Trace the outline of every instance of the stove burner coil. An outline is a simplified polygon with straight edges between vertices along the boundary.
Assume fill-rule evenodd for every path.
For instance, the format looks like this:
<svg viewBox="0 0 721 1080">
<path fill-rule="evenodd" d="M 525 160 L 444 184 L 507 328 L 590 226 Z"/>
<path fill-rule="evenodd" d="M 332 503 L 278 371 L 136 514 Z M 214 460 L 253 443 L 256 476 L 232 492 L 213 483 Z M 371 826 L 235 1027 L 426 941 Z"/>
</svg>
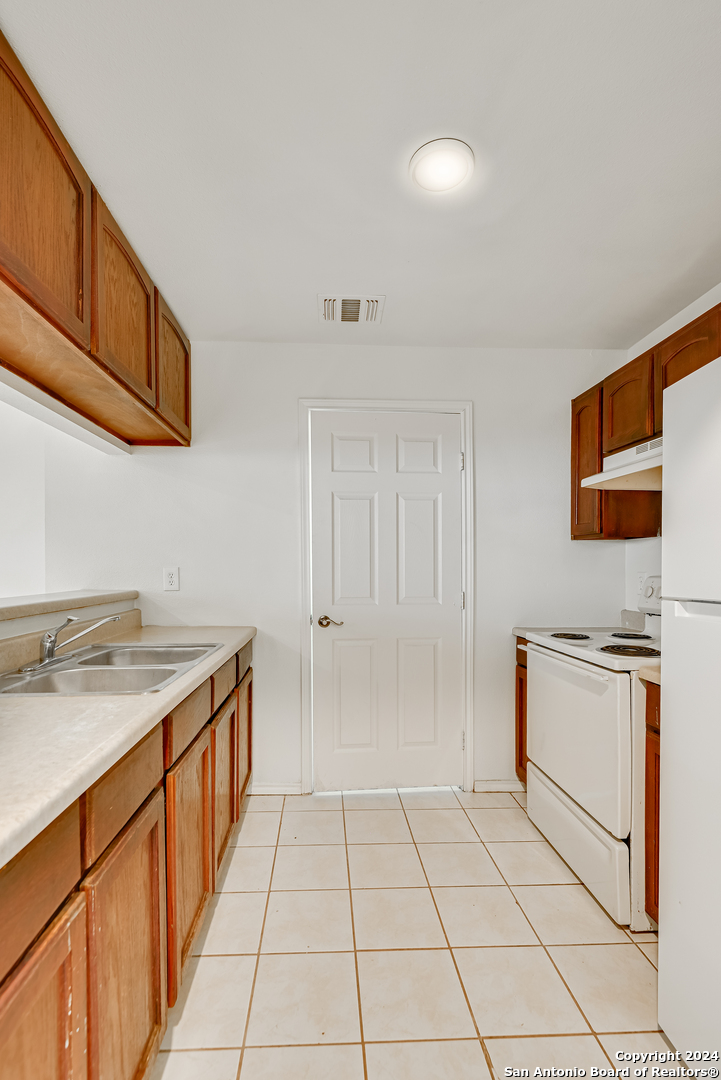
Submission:
<svg viewBox="0 0 721 1080">
<path fill-rule="evenodd" d="M 597 651 L 608 653 L 615 655 L 635 657 L 661 657 L 660 651 L 652 648 L 641 646 L 630 645 L 611 645 L 600 647 Z"/>
<path fill-rule="evenodd" d="M 647 634 L 635 632 L 613 632 L 610 636 L 621 639 L 640 640 L 652 640 L 652 636 Z"/>
<path fill-rule="evenodd" d="M 554 638 L 569 640 L 590 640 L 590 635 L 579 633 L 560 632 L 550 635 Z"/>
</svg>

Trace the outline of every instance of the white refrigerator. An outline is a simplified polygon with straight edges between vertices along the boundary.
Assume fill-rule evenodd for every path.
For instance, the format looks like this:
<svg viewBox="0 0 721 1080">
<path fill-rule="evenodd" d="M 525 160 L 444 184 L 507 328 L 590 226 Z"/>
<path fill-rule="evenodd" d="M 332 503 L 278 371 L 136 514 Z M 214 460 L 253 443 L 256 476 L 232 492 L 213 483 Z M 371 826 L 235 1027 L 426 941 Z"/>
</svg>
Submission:
<svg viewBox="0 0 721 1080">
<path fill-rule="evenodd" d="M 663 505 L 660 820 L 659 973 L 659 1023 L 678 1051 L 721 1051 L 721 729 L 721 357 L 668 388 L 663 395 Z"/>
</svg>

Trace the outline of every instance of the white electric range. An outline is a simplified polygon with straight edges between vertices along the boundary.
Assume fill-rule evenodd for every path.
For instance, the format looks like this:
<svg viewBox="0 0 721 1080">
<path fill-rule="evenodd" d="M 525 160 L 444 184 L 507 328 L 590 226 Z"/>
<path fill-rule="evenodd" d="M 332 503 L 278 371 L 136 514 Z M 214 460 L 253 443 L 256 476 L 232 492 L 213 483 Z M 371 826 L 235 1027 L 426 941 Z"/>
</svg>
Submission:
<svg viewBox="0 0 721 1080">
<path fill-rule="evenodd" d="M 527 665 L 527 780 L 529 817 L 617 923 L 642 931 L 653 927 L 645 912 L 644 837 L 645 687 L 638 675 L 639 667 L 661 665 L 660 634 L 651 627 L 644 632 L 617 627 L 571 628 L 516 628 L 513 633 L 526 639 Z"/>
</svg>

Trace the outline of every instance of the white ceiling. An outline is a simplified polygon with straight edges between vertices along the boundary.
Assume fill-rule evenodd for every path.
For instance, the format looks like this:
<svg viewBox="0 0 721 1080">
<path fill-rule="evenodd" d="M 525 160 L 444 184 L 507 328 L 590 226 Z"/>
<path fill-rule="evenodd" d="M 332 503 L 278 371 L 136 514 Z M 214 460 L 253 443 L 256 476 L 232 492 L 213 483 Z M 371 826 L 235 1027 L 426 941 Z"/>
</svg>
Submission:
<svg viewBox="0 0 721 1080">
<path fill-rule="evenodd" d="M 320 0 L 0 0 L 0 24 L 110 207 L 192 338 L 310 342 L 553 347 L 627 347 L 721 279 L 721 3 L 709 0 L 367 0 L 363 5 Z M 468 141 L 481 163 L 470 185 L 442 196 L 424 193 L 410 185 L 406 168 L 413 151 L 430 139 L 451 136 Z M 315 294 L 324 291 L 387 294 L 385 316 L 380 327 L 319 325 Z"/>
</svg>

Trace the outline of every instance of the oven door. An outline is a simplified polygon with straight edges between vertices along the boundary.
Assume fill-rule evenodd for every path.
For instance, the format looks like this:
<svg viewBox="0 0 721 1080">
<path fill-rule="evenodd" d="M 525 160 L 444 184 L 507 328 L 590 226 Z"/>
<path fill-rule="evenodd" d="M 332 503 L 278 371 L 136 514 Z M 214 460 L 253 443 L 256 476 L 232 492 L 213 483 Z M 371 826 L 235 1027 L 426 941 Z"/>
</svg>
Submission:
<svg viewBox="0 0 721 1080">
<path fill-rule="evenodd" d="M 527 647 L 528 669 L 528 758 L 617 839 L 624 839 L 629 835 L 631 819 L 631 699 L 629 674 L 600 668 L 529 643 Z"/>
</svg>

